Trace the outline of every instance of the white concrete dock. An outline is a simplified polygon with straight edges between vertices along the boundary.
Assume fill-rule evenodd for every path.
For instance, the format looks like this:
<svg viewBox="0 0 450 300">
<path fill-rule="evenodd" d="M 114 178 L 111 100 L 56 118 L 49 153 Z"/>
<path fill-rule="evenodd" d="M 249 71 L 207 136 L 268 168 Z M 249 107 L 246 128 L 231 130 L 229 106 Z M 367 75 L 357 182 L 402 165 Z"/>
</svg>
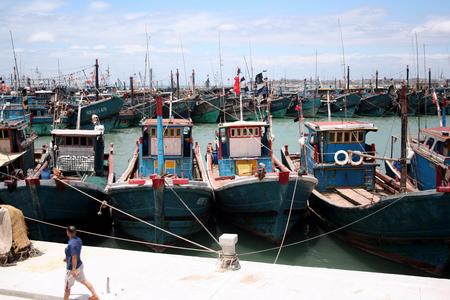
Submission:
<svg viewBox="0 0 450 300">
<path fill-rule="evenodd" d="M 152 253 L 83 246 L 82 258 L 87 279 L 92 282 L 101 299 L 310 299 L 421 299 L 450 299 L 450 280 L 442 279 L 318 268 L 280 265 L 241 261 L 241 269 L 237 271 L 216 272 L 217 259 Z M 31 258 L 12 267 L 0 268 L 0 299 L 20 299 L 16 297 L 34 299 L 61 299 L 63 295 L 65 265 L 63 261 L 65 244 L 42 242 L 34 242 L 35 247 L 45 252 L 42 256 Z M 88 290 L 78 282 L 74 284 L 71 299 L 87 299 L 89 295 Z M 109 278 L 109 292 L 107 288 L 107 278 Z"/>
</svg>

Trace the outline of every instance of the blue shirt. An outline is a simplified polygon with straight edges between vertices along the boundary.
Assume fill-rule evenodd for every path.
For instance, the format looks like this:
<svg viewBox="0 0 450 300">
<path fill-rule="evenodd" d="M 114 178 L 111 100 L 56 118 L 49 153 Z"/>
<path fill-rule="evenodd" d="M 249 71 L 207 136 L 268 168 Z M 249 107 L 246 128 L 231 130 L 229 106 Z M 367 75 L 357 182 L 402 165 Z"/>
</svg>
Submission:
<svg viewBox="0 0 450 300">
<path fill-rule="evenodd" d="M 68 245 L 65 249 L 66 262 L 67 266 L 67 270 L 72 270 L 72 256 L 76 255 L 77 257 L 77 264 L 76 269 L 77 269 L 81 266 L 82 262 L 80 257 L 82 245 L 82 242 L 80 238 L 75 236 L 68 241 Z"/>
</svg>

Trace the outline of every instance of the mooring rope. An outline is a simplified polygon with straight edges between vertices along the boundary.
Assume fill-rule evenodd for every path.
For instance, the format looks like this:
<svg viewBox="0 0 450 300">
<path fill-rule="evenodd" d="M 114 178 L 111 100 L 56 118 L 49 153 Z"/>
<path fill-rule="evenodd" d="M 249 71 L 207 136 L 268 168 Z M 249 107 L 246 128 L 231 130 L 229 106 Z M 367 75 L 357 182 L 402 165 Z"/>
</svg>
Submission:
<svg viewBox="0 0 450 300">
<path fill-rule="evenodd" d="M 203 228 L 218 245 L 220 246 L 220 244 L 218 240 L 216 238 L 207 228 L 195 214 L 183 200 L 175 190 L 167 182 L 166 185 L 175 195 L 185 207 L 192 215 Z"/>
<path fill-rule="evenodd" d="M 153 243 L 144 241 L 131 239 L 112 236 L 93 232 L 90 232 L 85 230 L 77 229 L 77 232 L 79 232 L 100 237 L 123 241 L 136 243 L 151 246 L 155 246 L 165 248 L 170 248 L 182 250 L 196 251 L 208 253 L 211 253 L 211 251 L 201 249 L 193 248 L 162 244 Z M 26 219 L 35 222 L 58 228 L 65 229 L 67 229 L 67 227 L 61 225 L 40 220 L 25 216 L 23 217 Z"/>
<path fill-rule="evenodd" d="M 316 236 L 295 242 L 290 243 L 283 246 L 283 248 L 292 246 L 304 243 L 321 238 L 322 237 L 329 235 L 346 228 L 351 226 L 368 218 L 395 204 L 406 196 L 406 194 L 393 201 L 387 205 L 361 218 L 351 222 L 347 224 L 324 233 L 316 235 Z M 246 252 L 247 253 L 238 254 L 239 256 L 243 256 L 257 254 L 275 250 L 279 249 L 278 245 L 277 247 L 273 247 L 261 250 Z"/>
<path fill-rule="evenodd" d="M 53 178 L 86 196 L 98 202 L 103 206 L 105 206 L 117 211 L 129 217 L 145 224 L 158 230 L 192 244 L 210 252 L 217 253 L 219 252 L 217 251 L 202 245 L 183 237 L 150 223 L 126 212 L 111 205 L 105 201 L 100 200 L 87 193 L 68 183 L 54 176 Z M 14 176 L 4 173 L 0 171 L 0 173 L 13 178 L 20 180 L 22 180 Z"/>
<path fill-rule="evenodd" d="M 113 206 L 109 204 L 105 201 L 100 200 L 83 191 L 68 183 L 56 177 L 53 178 L 77 191 L 102 204 L 103 205 L 115 210 L 125 215 L 145 224 L 149 226 L 159 230 L 167 234 L 171 235 L 184 241 L 195 245 L 211 252 L 215 252 L 217 253 L 218 251 L 212 249 L 202 245 L 183 237 L 169 231 L 165 229 L 159 227 L 151 223 L 141 219 L 124 211 Z"/>
<path fill-rule="evenodd" d="M 299 176 L 297 173 L 296 182 L 295 180 L 294 190 L 292 196 L 291 202 L 290 204 L 290 208 L 288 216 L 287 221 L 282 239 L 275 259 L 273 264 L 276 264 L 280 254 L 283 247 L 289 224 L 294 202 L 296 191 Z"/>
</svg>

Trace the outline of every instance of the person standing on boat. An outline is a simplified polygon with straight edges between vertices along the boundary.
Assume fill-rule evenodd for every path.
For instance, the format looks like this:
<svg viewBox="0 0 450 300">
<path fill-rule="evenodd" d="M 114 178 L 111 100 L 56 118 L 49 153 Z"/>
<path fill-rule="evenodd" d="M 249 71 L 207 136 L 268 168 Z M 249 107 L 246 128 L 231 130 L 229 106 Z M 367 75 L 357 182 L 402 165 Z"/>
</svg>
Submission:
<svg viewBox="0 0 450 300">
<path fill-rule="evenodd" d="M 68 245 L 65 249 L 65 255 L 64 262 L 66 262 L 66 270 L 65 283 L 64 300 L 69 299 L 71 288 L 76 280 L 86 286 L 90 291 L 93 295 L 88 299 L 92 300 L 99 299 L 92 285 L 85 277 L 83 270 L 83 264 L 81 260 L 80 253 L 81 255 L 82 242 L 80 238 L 76 236 L 76 230 L 75 226 L 68 226 L 66 233 L 69 238 Z"/>
</svg>

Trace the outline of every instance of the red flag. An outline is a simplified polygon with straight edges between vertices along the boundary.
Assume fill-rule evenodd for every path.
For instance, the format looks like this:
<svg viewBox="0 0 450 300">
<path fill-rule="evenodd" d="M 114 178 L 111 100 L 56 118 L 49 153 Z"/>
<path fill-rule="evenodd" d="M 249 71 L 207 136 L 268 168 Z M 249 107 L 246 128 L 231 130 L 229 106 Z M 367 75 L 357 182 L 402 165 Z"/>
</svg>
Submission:
<svg viewBox="0 0 450 300">
<path fill-rule="evenodd" d="M 432 96 L 432 103 L 435 104 L 437 103 L 437 96 L 435 91 L 433 91 Z"/>
<path fill-rule="evenodd" d="M 239 76 L 235 76 L 234 79 L 234 85 L 233 87 L 234 91 L 238 97 L 240 94 L 240 81 Z"/>
</svg>

